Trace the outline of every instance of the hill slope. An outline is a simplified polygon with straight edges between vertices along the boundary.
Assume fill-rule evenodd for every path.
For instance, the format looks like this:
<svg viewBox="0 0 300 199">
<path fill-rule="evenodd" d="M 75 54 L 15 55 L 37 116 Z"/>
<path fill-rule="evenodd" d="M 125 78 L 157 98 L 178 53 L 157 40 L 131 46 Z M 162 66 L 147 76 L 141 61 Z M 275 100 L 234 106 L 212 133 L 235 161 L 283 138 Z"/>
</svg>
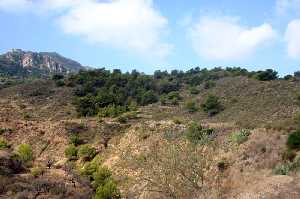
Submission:
<svg viewBox="0 0 300 199">
<path fill-rule="evenodd" d="M 40 53 L 28 51 L 23 51 L 19 49 L 13 49 L 13 50 L 2 55 L 0 55 L 0 73 L 15 76 L 41 75 L 46 75 L 56 73 L 66 74 L 71 73 L 77 72 L 82 69 L 86 69 L 82 65 L 75 61 L 66 58 L 56 53 L 44 52 L 40 52 Z"/>
</svg>

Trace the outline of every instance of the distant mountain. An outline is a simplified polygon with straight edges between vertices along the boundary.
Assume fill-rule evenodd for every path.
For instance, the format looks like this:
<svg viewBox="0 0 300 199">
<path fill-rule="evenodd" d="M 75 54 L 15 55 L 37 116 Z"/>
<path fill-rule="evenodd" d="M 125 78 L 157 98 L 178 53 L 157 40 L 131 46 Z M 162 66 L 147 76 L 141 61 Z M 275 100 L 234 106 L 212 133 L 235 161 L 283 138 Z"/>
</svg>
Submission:
<svg viewBox="0 0 300 199">
<path fill-rule="evenodd" d="M 0 55 L 0 74 L 16 76 L 29 76 L 31 75 L 40 76 L 59 73 L 64 74 L 75 73 L 82 69 L 87 69 L 79 63 L 73 60 L 64 57 L 54 52 L 38 52 L 24 51 L 20 49 L 14 49 L 4 54 Z"/>
</svg>

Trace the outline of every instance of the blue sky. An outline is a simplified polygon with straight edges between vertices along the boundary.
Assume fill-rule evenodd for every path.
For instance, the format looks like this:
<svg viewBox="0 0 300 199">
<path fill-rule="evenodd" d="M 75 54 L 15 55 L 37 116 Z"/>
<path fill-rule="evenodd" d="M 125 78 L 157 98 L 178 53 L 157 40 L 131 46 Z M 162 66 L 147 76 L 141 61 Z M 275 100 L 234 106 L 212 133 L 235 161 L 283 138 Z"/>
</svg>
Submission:
<svg viewBox="0 0 300 199">
<path fill-rule="evenodd" d="M 164 70 L 179 69 L 186 70 L 192 67 L 240 66 L 253 70 L 273 68 L 283 75 L 300 69 L 300 0 L 254 0 L 248 1 L 224 0 L 88 0 L 0 0 L 0 54 L 12 48 L 18 48 L 35 51 L 54 51 L 78 61 L 84 65 L 96 67 L 120 68 L 124 71 L 135 69 L 149 73 L 159 69 Z"/>
</svg>

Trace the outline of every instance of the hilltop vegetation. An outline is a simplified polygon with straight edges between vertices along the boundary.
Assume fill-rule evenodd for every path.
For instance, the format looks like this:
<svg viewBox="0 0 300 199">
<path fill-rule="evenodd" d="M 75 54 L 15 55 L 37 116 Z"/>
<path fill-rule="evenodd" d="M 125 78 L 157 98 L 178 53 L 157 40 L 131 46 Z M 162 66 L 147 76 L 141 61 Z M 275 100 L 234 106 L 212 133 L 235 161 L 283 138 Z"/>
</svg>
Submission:
<svg viewBox="0 0 300 199">
<path fill-rule="evenodd" d="M 6 198 L 95 198 L 99 199 L 122 198 L 139 198 L 143 199 L 162 198 L 166 199 L 179 198 L 242 198 L 246 195 L 252 198 L 264 196 L 268 198 L 295 198 L 300 194 L 298 185 L 300 165 L 299 154 L 300 103 L 299 99 L 300 83 L 300 76 L 298 72 L 280 79 L 275 71 L 271 70 L 252 72 L 239 68 L 216 68 L 211 70 L 195 68 L 185 72 L 175 70 L 170 72 L 156 71 L 152 76 L 134 71 L 125 74 L 118 70 L 111 71 L 103 69 L 84 71 L 70 75 L 56 74 L 46 79 L 28 80 L 19 83 L 7 76 L 14 83 L 5 85 L 0 91 L 0 196 Z"/>
</svg>

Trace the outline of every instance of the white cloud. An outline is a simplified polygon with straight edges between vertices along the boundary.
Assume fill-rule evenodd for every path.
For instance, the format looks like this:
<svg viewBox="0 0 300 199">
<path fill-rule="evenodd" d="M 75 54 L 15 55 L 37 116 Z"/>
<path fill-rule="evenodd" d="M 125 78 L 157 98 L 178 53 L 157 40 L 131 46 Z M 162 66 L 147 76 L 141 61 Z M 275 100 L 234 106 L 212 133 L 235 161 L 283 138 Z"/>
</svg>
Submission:
<svg viewBox="0 0 300 199">
<path fill-rule="evenodd" d="M 285 39 L 287 43 L 288 49 L 288 55 L 292 58 L 296 59 L 300 59 L 300 19 L 296 19 L 296 20 L 291 21 L 288 25 L 285 35 Z"/>
<path fill-rule="evenodd" d="M 206 17 L 202 17 L 197 23 L 193 25 L 189 32 L 189 36 L 193 44 L 195 51 L 202 57 L 209 59 L 231 60 L 236 59 L 240 59 L 250 55 L 255 52 L 256 49 L 267 42 L 275 38 L 276 34 L 271 25 L 267 24 L 262 25 L 257 27 L 245 27 L 238 24 L 238 19 L 234 18 L 227 17 L 217 18 Z"/>
<path fill-rule="evenodd" d="M 161 41 L 161 37 L 165 32 L 167 28 L 168 20 L 153 8 L 152 1 L 148 0 L 115 0 L 101 3 L 94 1 L 76 6 L 64 15 L 60 17 L 59 22 L 63 30 L 67 33 L 79 35 L 93 42 L 95 42 L 107 44 L 127 50 L 128 49 L 144 54 L 155 55 L 163 57 L 169 53 L 170 49 L 170 45 Z"/>
<path fill-rule="evenodd" d="M 299 11 L 300 9 L 300 0 L 277 0 L 276 3 L 276 12 L 281 15 L 284 15 L 291 11 Z"/>
<path fill-rule="evenodd" d="M 166 56 L 170 53 L 172 46 L 166 42 L 163 42 L 163 36 L 168 32 L 168 20 L 164 17 L 154 8 L 152 0 L 65 0 L 0 0 L 0 8 L 9 11 L 12 6 L 15 10 L 28 8 L 33 12 L 45 12 L 53 16 L 55 21 L 59 24 L 60 28 L 66 33 L 76 35 L 94 43 L 107 45 L 127 51 L 132 51 L 146 56 L 152 58 L 157 57 L 162 58 Z"/>
<path fill-rule="evenodd" d="M 28 9 L 32 6 L 32 1 L 30 0 L 0 0 L 0 10 L 3 10 L 9 12 L 19 12 L 24 11 Z"/>
</svg>

